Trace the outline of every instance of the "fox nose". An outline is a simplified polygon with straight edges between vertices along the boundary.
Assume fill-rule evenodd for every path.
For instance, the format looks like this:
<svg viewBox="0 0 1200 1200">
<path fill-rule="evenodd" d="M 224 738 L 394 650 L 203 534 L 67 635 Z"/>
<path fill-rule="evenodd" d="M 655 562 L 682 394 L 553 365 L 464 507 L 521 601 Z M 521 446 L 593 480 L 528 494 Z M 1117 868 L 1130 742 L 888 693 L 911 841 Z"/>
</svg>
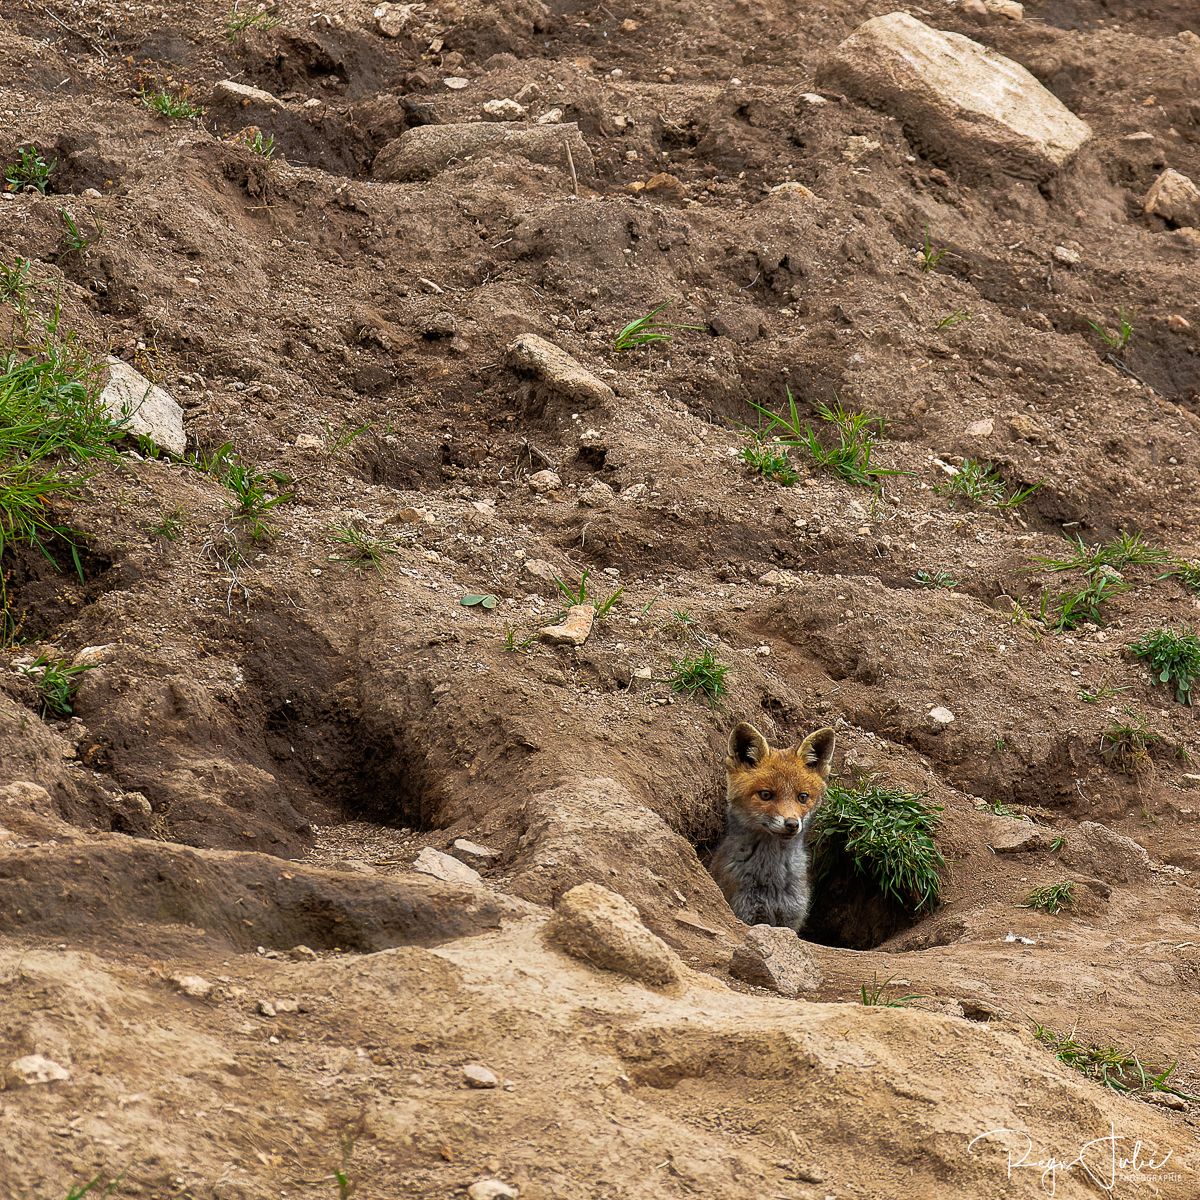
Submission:
<svg viewBox="0 0 1200 1200">
<path fill-rule="evenodd" d="M 799 820 L 795 818 L 786 818 L 784 822 L 785 830 L 789 835 L 793 835 L 798 831 L 800 824 Z"/>
</svg>

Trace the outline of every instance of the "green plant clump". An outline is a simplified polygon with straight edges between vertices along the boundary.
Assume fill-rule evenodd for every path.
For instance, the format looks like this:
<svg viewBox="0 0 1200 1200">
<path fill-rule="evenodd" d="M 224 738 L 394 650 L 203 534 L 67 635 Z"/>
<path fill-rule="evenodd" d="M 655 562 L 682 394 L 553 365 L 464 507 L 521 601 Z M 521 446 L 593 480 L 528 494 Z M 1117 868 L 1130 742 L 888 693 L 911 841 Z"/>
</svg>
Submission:
<svg viewBox="0 0 1200 1200">
<path fill-rule="evenodd" d="M 1192 683 L 1200 674 L 1200 639 L 1190 629 L 1184 628 L 1178 632 L 1162 629 L 1147 634 L 1129 647 L 1134 656 L 1145 662 L 1158 682 L 1174 686 L 1177 700 L 1181 704 L 1192 705 Z"/>
<path fill-rule="evenodd" d="M 921 994 L 911 993 L 900 995 L 890 995 L 888 990 L 893 981 L 892 976 L 880 983 L 875 973 L 869 986 L 865 981 L 860 988 L 860 1003 L 864 1006 L 873 1006 L 895 1008 L 907 1007 L 913 1001 L 924 998 Z"/>
<path fill-rule="evenodd" d="M 203 108 L 192 104 L 185 96 L 176 94 L 164 89 L 149 91 L 143 88 L 137 93 L 144 106 L 158 115 L 172 119 L 196 119 L 203 115 Z"/>
<path fill-rule="evenodd" d="M 672 303 L 668 299 L 653 308 L 645 315 L 631 321 L 620 330 L 614 339 L 613 350 L 620 352 L 672 341 L 674 331 L 703 331 L 703 326 L 680 324 L 658 320 L 658 314 L 662 313 Z"/>
<path fill-rule="evenodd" d="M 725 680 L 729 668 L 719 663 L 711 649 L 706 649 L 700 655 L 682 658 L 673 664 L 672 674 L 667 679 L 673 692 L 693 697 L 701 693 L 711 705 L 728 691 Z"/>
<path fill-rule="evenodd" d="M 959 581 L 943 568 L 932 572 L 925 569 L 919 569 L 914 573 L 913 581 L 927 588 L 937 588 L 951 590 L 959 586 Z"/>
<path fill-rule="evenodd" d="M 1038 888 L 1031 891 L 1021 907 L 1034 909 L 1051 914 L 1057 914 L 1065 907 L 1070 907 L 1074 904 L 1072 894 L 1074 885 L 1072 881 L 1065 881 L 1059 883 Z"/>
<path fill-rule="evenodd" d="M 770 481 L 786 487 L 794 486 L 799 480 L 799 475 L 789 460 L 787 448 L 776 443 L 757 440 L 741 448 L 740 458 L 752 472 Z"/>
<path fill-rule="evenodd" d="M 942 808 L 929 803 L 923 793 L 914 794 L 865 779 L 853 787 L 832 783 L 814 822 L 814 844 L 840 851 L 853 862 L 856 871 L 875 882 L 883 893 L 907 909 L 918 911 L 935 905 L 940 896 L 941 875 L 945 862 L 934 838 Z"/>
<path fill-rule="evenodd" d="M 1010 492 L 1007 483 L 993 465 L 966 458 L 956 474 L 933 489 L 938 494 L 951 497 L 962 497 L 978 505 L 1007 510 L 1013 510 L 1026 502 L 1040 488 L 1040 484 L 1027 485 Z"/>
<path fill-rule="evenodd" d="M 1081 1042 L 1072 1034 L 1060 1034 L 1041 1024 L 1036 1024 L 1033 1031 L 1036 1039 L 1052 1050 L 1058 1060 L 1105 1087 L 1123 1093 L 1164 1092 L 1189 1100 L 1196 1097 L 1167 1084 L 1178 1064 L 1161 1071 L 1146 1067 L 1135 1053 L 1121 1051 L 1114 1047 Z"/>
<path fill-rule="evenodd" d="M 57 165 L 57 160 L 46 161 L 41 151 L 34 145 L 20 147 L 17 152 L 17 160 L 8 166 L 5 173 L 5 180 L 12 190 L 21 190 L 27 187 L 32 187 L 42 194 L 46 194 L 52 173 Z"/>
<path fill-rule="evenodd" d="M 1044 591 L 1040 601 L 1039 618 L 1046 628 L 1059 632 L 1072 630 L 1085 623 L 1104 624 L 1103 608 L 1110 599 L 1130 589 L 1113 568 L 1102 567 L 1087 577 L 1087 583 L 1080 590 L 1060 592 L 1056 596 Z"/>
<path fill-rule="evenodd" d="M 80 675 L 93 668 L 91 664 L 73 665 L 64 659 L 55 660 L 41 654 L 30 664 L 19 669 L 34 682 L 39 695 L 41 716 L 68 717 L 72 715 L 74 697 L 80 682 Z"/>
</svg>

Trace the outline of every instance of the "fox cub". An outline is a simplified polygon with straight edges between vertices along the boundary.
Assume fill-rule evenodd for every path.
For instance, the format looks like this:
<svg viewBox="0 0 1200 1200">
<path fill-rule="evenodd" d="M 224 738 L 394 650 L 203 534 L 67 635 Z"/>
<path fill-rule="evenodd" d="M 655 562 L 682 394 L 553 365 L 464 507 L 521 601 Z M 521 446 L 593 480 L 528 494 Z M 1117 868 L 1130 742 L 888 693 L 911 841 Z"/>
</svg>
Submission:
<svg viewBox="0 0 1200 1200">
<path fill-rule="evenodd" d="M 821 728 L 790 749 L 773 749 L 752 725 L 742 722 L 731 731 L 726 761 L 727 783 L 727 821 L 725 835 L 714 854 L 709 868 L 735 914 L 748 925 L 763 923 L 801 930 L 810 904 L 809 861 L 804 839 L 812 816 L 824 796 L 835 744 L 834 729 Z"/>
</svg>

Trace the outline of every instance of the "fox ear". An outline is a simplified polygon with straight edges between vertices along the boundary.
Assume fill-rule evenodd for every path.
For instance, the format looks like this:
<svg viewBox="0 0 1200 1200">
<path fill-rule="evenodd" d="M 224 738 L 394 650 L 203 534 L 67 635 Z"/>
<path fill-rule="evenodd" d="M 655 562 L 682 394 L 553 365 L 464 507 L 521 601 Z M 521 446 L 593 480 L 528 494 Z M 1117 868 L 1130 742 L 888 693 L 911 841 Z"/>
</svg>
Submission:
<svg viewBox="0 0 1200 1200">
<path fill-rule="evenodd" d="M 834 728 L 826 727 L 814 732 L 795 748 L 795 754 L 802 759 L 824 779 L 829 778 L 836 737 Z"/>
<path fill-rule="evenodd" d="M 756 728 L 748 723 L 742 722 L 735 726 L 730 735 L 728 746 L 729 755 L 740 765 L 751 766 L 762 763 L 767 756 L 769 749 L 766 740 Z"/>
</svg>

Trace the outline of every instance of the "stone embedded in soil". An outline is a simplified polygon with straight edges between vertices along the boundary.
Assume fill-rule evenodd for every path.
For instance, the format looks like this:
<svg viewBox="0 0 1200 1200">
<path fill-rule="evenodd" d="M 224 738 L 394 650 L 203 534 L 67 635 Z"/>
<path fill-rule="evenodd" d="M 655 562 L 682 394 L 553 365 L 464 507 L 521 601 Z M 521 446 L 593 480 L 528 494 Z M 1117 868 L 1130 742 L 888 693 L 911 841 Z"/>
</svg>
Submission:
<svg viewBox="0 0 1200 1200">
<path fill-rule="evenodd" d="M 585 368 L 573 357 L 550 341 L 536 334 L 524 334 L 507 346 L 506 357 L 508 364 L 522 374 L 533 376 L 566 401 L 587 406 L 606 404 L 615 398 L 611 387 Z"/>
<path fill-rule="evenodd" d="M 472 1183 L 467 1189 L 468 1200 L 517 1200 L 520 1191 L 510 1185 L 496 1178 L 487 1178 Z"/>
<path fill-rule="evenodd" d="M 1126 883 L 1146 879 L 1150 870 L 1150 856 L 1144 848 L 1131 839 L 1097 822 L 1083 821 L 1077 829 L 1065 835 L 1065 841 L 1058 858 L 1065 866 L 1081 873 L 1089 873 L 1106 882 Z"/>
<path fill-rule="evenodd" d="M 1052 251 L 1052 258 L 1061 265 L 1068 266 L 1077 265 L 1081 260 L 1081 254 L 1077 251 L 1066 246 L 1056 245 Z"/>
<path fill-rule="evenodd" d="M 1154 180 L 1143 201 L 1144 212 L 1158 216 L 1171 223 L 1183 226 L 1200 226 L 1200 188 L 1187 176 L 1174 169 L 1166 169 Z"/>
<path fill-rule="evenodd" d="M 464 1065 L 462 1069 L 464 1080 L 470 1087 L 480 1089 L 489 1089 L 498 1087 L 499 1080 L 495 1073 L 481 1064 L 475 1063 L 469 1063 Z"/>
<path fill-rule="evenodd" d="M 14 1060 L 9 1064 L 8 1075 L 10 1083 L 19 1086 L 29 1086 L 64 1081 L 70 1079 L 70 1071 L 55 1061 L 40 1054 L 31 1054 Z"/>
<path fill-rule="evenodd" d="M 373 10 L 373 14 L 378 31 L 385 37 L 394 38 L 402 36 L 415 8 L 420 6 L 412 4 L 382 3 Z"/>
<path fill-rule="evenodd" d="M 412 864 L 414 870 L 448 883 L 483 884 L 482 877 L 471 867 L 455 858 L 432 847 L 425 847 L 419 852 Z"/>
<path fill-rule="evenodd" d="M 483 865 L 490 864 L 501 857 L 499 852 L 465 838 L 458 838 L 453 841 L 451 848 L 453 855 L 463 861 L 468 861 L 472 860 Z"/>
<path fill-rule="evenodd" d="M 579 503 L 585 507 L 600 508 L 606 507 L 611 504 L 615 496 L 613 488 L 601 480 L 596 480 L 579 494 Z"/>
<path fill-rule="evenodd" d="M 230 80 L 222 80 L 214 85 L 214 93 L 217 98 L 231 100 L 244 107 L 255 105 L 276 108 L 282 107 L 282 102 L 274 95 L 260 88 Z"/>
<path fill-rule="evenodd" d="M 741 981 L 791 997 L 818 987 L 822 980 L 821 971 L 806 943 L 801 941 L 793 929 L 765 925 L 756 925 L 747 930 L 743 942 L 734 952 L 729 965 L 730 974 Z"/>
<path fill-rule="evenodd" d="M 593 882 L 585 882 L 570 889 L 562 895 L 545 931 L 549 941 L 568 954 L 598 968 L 622 974 L 649 986 L 663 987 L 680 982 L 684 974 L 682 964 L 677 955 L 642 923 L 636 908 L 625 898 Z"/>
<path fill-rule="evenodd" d="M 107 360 L 107 377 L 99 400 L 112 418 L 120 422 L 132 434 L 149 437 L 156 445 L 176 455 L 182 455 L 187 447 L 183 423 L 183 410 L 166 390 L 153 384 L 123 360 L 110 356 Z"/>
<path fill-rule="evenodd" d="M 1091 130 L 1020 65 L 962 35 L 934 30 L 906 13 L 896 12 L 867 20 L 836 48 L 824 73 L 829 80 L 855 97 L 894 116 L 920 145 L 952 161 L 989 173 L 997 171 L 1024 178 L 1043 179 L 1065 165 L 1091 135 Z"/>
<path fill-rule="evenodd" d="M 929 711 L 928 716 L 930 724 L 936 731 L 940 731 L 950 725 L 955 719 L 955 714 L 947 708 L 938 705 Z"/>
<path fill-rule="evenodd" d="M 486 120 L 497 121 L 518 121 L 525 117 L 526 113 L 524 106 L 511 99 L 495 99 L 485 102 L 482 106 L 482 112 Z"/>
<path fill-rule="evenodd" d="M 532 578 L 549 583 L 553 583 L 560 573 L 550 561 L 539 559 L 528 559 L 523 565 L 523 572 Z"/>
<path fill-rule="evenodd" d="M 562 484 L 561 477 L 555 472 L 549 469 L 536 472 L 527 477 L 526 483 L 530 490 L 538 494 L 548 494 L 561 488 Z"/>
<path fill-rule="evenodd" d="M 986 827 L 982 832 L 987 844 L 997 854 L 1015 854 L 1044 849 L 1048 843 L 1045 835 L 1033 822 L 1001 817 L 997 815 L 981 813 L 979 818 L 991 817 L 986 822 Z"/>
<path fill-rule="evenodd" d="M 539 632 L 539 639 L 553 645 L 583 646 L 591 632 L 595 616 L 595 607 L 590 604 L 571 605 L 562 623 L 542 628 Z"/>
<path fill-rule="evenodd" d="M 546 126 L 531 125 L 513 122 L 482 121 L 439 125 L 424 125 L 410 128 L 382 148 L 372 165 L 372 174 L 378 180 L 389 182 L 406 182 L 431 178 L 446 167 L 470 159 L 509 155 L 568 171 L 572 165 L 577 179 L 591 178 L 595 173 L 593 158 L 575 123 Z"/>
<path fill-rule="evenodd" d="M 179 974 L 170 977 L 170 981 L 179 993 L 187 997 L 197 999 L 207 999 L 212 996 L 214 989 L 213 983 L 201 976 L 190 974 Z"/>
<path fill-rule="evenodd" d="M 971 422 L 966 428 L 965 432 L 967 436 L 974 437 L 983 437 L 990 436 L 994 430 L 994 421 L 991 417 Z"/>
</svg>

